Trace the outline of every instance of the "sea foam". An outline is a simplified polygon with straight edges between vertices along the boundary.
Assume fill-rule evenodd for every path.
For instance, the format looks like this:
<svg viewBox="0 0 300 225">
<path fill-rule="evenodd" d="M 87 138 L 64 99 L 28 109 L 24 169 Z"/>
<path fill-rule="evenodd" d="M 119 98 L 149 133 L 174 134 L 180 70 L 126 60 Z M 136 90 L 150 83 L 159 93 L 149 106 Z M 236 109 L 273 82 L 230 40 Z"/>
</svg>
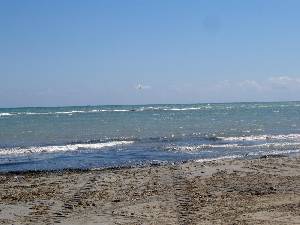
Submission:
<svg viewBox="0 0 300 225">
<path fill-rule="evenodd" d="M 300 134 L 285 134 L 287 135 L 282 134 L 280 135 L 256 135 L 244 136 L 226 137 L 218 137 L 221 139 L 225 141 L 260 141 L 267 140 L 300 140 Z"/>
<path fill-rule="evenodd" d="M 88 150 L 95 149 L 93 150 L 101 149 L 107 147 L 111 147 L 121 145 L 126 145 L 134 143 L 133 141 L 111 141 L 113 142 L 97 143 L 93 143 L 73 144 L 63 145 L 43 146 L 37 146 L 23 147 L 25 148 L 20 147 L 10 148 L 6 148 L 0 149 L 0 155 L 16 155 L 25 154 L 42 153 L 63 152 L 81 150 Z"/>
<path fill-rule="evenodd" d="M 0 117 L 3 116 L 13 116 L 15 114 L 9 113 L 0 113 Z"/>
</svg>

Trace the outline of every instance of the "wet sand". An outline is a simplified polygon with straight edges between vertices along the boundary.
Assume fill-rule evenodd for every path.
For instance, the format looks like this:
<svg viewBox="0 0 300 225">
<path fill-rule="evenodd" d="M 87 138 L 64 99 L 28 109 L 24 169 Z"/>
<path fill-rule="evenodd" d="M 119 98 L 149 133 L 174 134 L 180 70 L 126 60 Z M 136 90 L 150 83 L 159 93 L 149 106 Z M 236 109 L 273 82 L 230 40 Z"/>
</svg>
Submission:
<svg viewBox="0 0 300 225">
<path fill-rule="evenodd" d="M 300 224 L 300 156 L 292 157 L 268 157 L 251 160 L 228 160 L 205 162 L 189 162 L 177 165 L 150 166 L 139 168 L 107 169 L 103 170 L 48 172 L 6 173 L 0 174 L 0 224 L 125 224 L 131 225 L 150 224 L 170 225 L 177 224 Z"/>
</svg>

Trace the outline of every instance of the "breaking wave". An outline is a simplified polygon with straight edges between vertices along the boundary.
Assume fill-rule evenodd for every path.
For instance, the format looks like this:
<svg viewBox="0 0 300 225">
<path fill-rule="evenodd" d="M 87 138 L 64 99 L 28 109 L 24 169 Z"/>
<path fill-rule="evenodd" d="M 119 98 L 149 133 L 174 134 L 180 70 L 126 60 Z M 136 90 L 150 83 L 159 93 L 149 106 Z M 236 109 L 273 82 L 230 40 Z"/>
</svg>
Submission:
<svg viewBox="0 0 300 225">
<path fill-rule="evenodd" d="M 44 112 L 27 112 L 29 111 L 23 112 L 18 112 L 0 113 L 0 116 L 8 116 L 29 115 L 56 115 L 63 114 L 70 115 L 84 113 L 91 113 L 112 112 L 134 112 L 155 111 L 185 111 L 198 110 L 209 109 L 212 107 L 208 106 L 203 106 L 199 107 L 185 107 L 181 108 L 163 107 L 143 107 L 127 109 L 101 109 L 81 110 L 62 111 L 58 111 L 52 112 L 54 111 Z"/>
<path fill-rule="evenodd" d="M 222 140 L 227 141 L 256 141 L 273 140 L 300 140 L 300 134 L 281 134 L 279 135 L 257 135 L 243 136 L 225 137 L 218 137 Z"/>
<path fill-rule="evenodd" d="M 63 145 L 43 146 L 36 146 L 24 147 L 6 148 L 0 149 L 0 155 L 17 155 L 24 154 L 43 153 L 64 152 L 71 151 L 84 150 L 88 150 L 95 149 L 93 150 L 101 149 L 106 147 L 110 147 L 122 145 L 128 145 L 134 143 L 133 141 L 110 141 L 112 142 L 98 143 L 83 143 L 71 144 Z"/>
<path fill-rule="evenodd" d="M 219 144 L 215 145 L 211 144 L 200 144 L 202 145 L 186 146 L 169 146 L 165 148 L 165 150 L 172 151 L 192 152 L 194 152 L 208 149 L 217 148 L 236 148 L 240 146 L 237 144 Z"/>
<path fill-rule="evenodd" d="M 5 116 L 13 116 L 15 114 L 9 113 L 0 113 L 0 117 Z"/>
<path fill-rule="evenodd" d="M 34 108 L 12 109 L 4 109 L 4 111 L 0 112 L 0 117 L 14 116 L 23 115 L 57 115 L 62 114 L 69 115 L 85 113 L 91 113 L 114 112 L 130 112 L 159 111 L 163 112 L 168 111 L 204 111 L 211 110 L 222 111 L 235 110 L 256 109 L 260 110 L 269 109 L 276 113 L 280 112 L 286 108 L 296 108 L 300 107 L 300 104 L 295 102 L 288 103 L 250 103 L 228 104 L 194 104 L 186 105 L 182 104 L 168 105 L 142 105 L 138 106 L 134 105 L 130 106 L 85 106 L 68 107 L 46 108 Z"/>
<path fill-rule="evenodd" d="M 274 150 L 290 149 L 291 150 L 300 149 L 300 142 L 291 143 L 289 142 L 285 142 L 283 143 L 273 143 L 255 144 L 251 145 L 235 144 L 204 144 L 198 145 L 178 146 L 167 146 L 164 150 L 170 151 L 191 152 L 196 152 L 204 150 L 214 149 L 218 148 L 227 149 L 255 149 Z"/>
</svg>

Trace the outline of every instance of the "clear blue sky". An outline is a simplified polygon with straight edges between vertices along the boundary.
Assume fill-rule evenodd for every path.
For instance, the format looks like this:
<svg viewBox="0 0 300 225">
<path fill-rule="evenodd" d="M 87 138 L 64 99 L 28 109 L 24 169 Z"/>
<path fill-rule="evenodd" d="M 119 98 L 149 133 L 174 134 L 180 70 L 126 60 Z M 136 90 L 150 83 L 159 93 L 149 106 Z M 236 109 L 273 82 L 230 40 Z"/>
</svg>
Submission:
<svg viewBox="0 0 300 225">
<path fill-rule="evenodd" d="M 79 1 L 55 0 L 0 0 L 0 107 L 108 104 L 184 103 L 211 102 L 300 100 L 300 1 L 274 1 L 239 1 L 221 1 L 131 0 L 83 0 Z"/>
</svg>

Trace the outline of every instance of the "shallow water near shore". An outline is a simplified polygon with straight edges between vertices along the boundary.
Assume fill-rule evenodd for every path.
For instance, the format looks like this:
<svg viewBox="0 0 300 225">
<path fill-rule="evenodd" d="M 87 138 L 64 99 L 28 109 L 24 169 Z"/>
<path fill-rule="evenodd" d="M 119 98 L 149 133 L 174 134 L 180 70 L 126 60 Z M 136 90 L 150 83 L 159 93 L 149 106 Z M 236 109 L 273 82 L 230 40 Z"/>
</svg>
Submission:
<svg viewBox="0 0 300 225">
<path fill-rule="evenodd" d="M 72 168 L 103 168 L 107 167 L 177 162 L 194 159 L 203 160 L 218 158 L 239 158 L 273 154 L 291 154 L 300 152 L 300 102 L 278 102 L 276 103 L 238 103 L 216 104 L 173 105 L 105 106 L 63 107 L 41 108 L 22 108 L 0 109 L 0 171 L 45 170 Z"/>
</svg>

